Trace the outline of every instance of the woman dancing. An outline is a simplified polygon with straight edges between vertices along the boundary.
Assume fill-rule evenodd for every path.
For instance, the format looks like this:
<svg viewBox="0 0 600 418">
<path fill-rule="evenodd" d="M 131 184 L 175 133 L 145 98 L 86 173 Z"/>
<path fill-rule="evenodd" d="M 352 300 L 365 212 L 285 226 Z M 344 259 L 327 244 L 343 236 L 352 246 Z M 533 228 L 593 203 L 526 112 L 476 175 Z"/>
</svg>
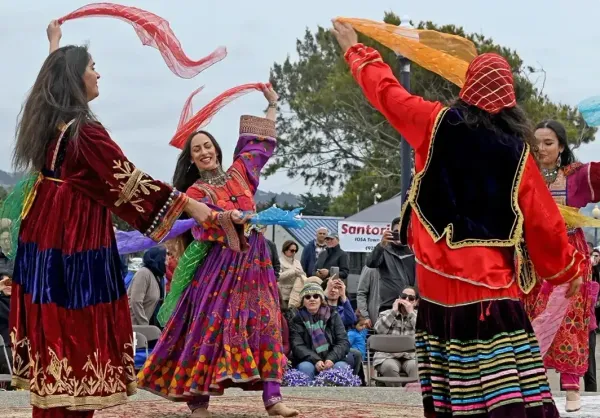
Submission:
<svg viewBox="0 0 600 418">
<path fill-rule="evenodd" d="M 10 316 L 13 351 L 13 386 L 30 391 L 34 417 L 92 417 L 93 411 L 123 403 L 136 388 L 132 342 L 132 329 L 128 303 L 111 221 L 111 211 L 156 241 L 163 238 L 183 210 L 200 222 L 210 222 L 211 209 L 143 173 L 128 160 L 90 110 L 89 102 L 97 97 L 99 75 L 87 48 L 78 46 L 57 47 L 62 32 L 58 23 L 52 22 L 48 30 L 51 46 L 56 47 L 46 59 L 24 105 L 17 129 L 13 162 L 17 170 L 33 170 L 41 172 L 23 210 L 14 270 Z"/>
<path fill-rule="evenodd" d="M 281 314 L 278 302 L 278 287 L 264 236 L 254 228 L 247 228 L 247 238 L 243 230 L 228 222 L 226 213 L 220 217 L 222 228 L 196 227 L 193 231 L 195 240 L 215 242 L 209 253 L 197 270 L 192 282 L 183 293 L 153 352 L 138 375 L 139 387 L 176 401 L 187 401 L 193 416 L 202 417 L 212 416 L 208 410 L 210 395 L 222 395 L 226 387 L 240 387 L 247 390 L 263 390 L 263 401 L 269 415 L 296 416 L 298 412 L 285 406 L 280 392 L 280 384 L 287 360 L 283 353 L 281 329 Z M 186 190 L 190 197 L 228 210 L 255 211 L 254 194 L 258 187 L 260 171 L 275 150 L 275 124 L 277 95 L 272 88 L 265 86 L 262 91 L 269 104 L 266 118 L 242 116 L 239 137 L 232 166 L 225 172 L 222 167 L 222 151 L 214 137 L 207 132 L 201 131 L 193 133 L 188 140 L 178 160 L 173 183 L 178 190 Z"/>
<path fill-rule="evenodd" d="M 560 375 L 561 387 L 567 391 L 566 411 L 570 412 L 580 409 L 579 381 L 588 369 L 589 333 L 597 327 L 594 317 L 594 308 L 599 286 L 591 281 L 591 261 L 587 256 L 582 265 L 584 283 L 579 292 L 570 299 L 559 328 L 544 358 L 544 363 L 547 368 L 555 369 Z M 567 133 L 563 125 L 553 119 L 539 123 L 534 131 L 537 144 L 537 155 L 544 179 L 556 203 L 579 209 L 592 202 L 600 202 L 600 165 L 596 163 L 583 164 L 576 161 L 573 153 L 568 145 Z M 525 299 L 525 305 L 532 321 L 546 309 L 554 287 L 551 283 L 545 282 Z M 584 254 L 589 252 L 583 228 L 576 228 L 568 231 L 569 243 Z"/>
<path fill-rule="evenodd" d="M 516 104 L 512 72 L 505 59 L 495 54 L 480 54 L 470 65 L 458 100 L 450 108 L 409 94 L 398 82 L 377 51 L 360 44 L 351 26 L 334 21 L 334 31 L 354 76 L 367 98 L 407 140 L 415 150 L 416 172 L 403 213 L 401 235 L 411 245 L 416 257 L 418 282 L 421 299 L 416 326 L 416 345 L 425 417 L 449 417 L 467 414 L 471 417 L 558 417 L 533 329 L 519 299 L 520 291 L 530 291 L 533 283 L 527 252 L 537 272 L 553 284 L 572 282 L 570 292 L 575 293 L 581 284 L 581 267 L 584 256 L 569 244 L 564 222 L 546 187 L 526 142 L 533 141 L 532 131 L 524 114 Z M 540 207 L 545 216 L 539 216 Z"/>
</svg>

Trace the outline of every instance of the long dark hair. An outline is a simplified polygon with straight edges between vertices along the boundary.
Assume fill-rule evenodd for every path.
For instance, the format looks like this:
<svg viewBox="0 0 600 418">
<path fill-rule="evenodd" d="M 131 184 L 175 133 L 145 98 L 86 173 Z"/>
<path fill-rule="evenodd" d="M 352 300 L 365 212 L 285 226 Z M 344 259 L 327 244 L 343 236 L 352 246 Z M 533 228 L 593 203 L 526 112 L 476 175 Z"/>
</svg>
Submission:
<svg viewBox="0 0 600 418">
<path fill-rule="evenodd" d="M 222 166 L 222 152 L 221 148 L 213 135 L 208 132 L 200 130 L 193 133 L 187 139 L 184 147 L 178 158 L 173 178 L 173 186 L 178 190 L 185 193 L 189 187 L 193 185 L 200 177 L 200 173 L 192 161 L 191 148 L 191 144 L 194 137 L 199 134 L 204 134 L 209 138 L 216 150 L 218 163 Z"/>
<path fill-rule="evenodd" d="M 512 135 L 519 138 L 531 146 L 534 150 L 537 148 L 532 126 L 524 111 L 518 105 L 511 108 L 505 108 L 496 114 L 492 114 L 469 104 L 458 98 L 451 106 L 457 109 L 462 113 L 464 123 L 470 128 L 475 128 L 481 126 L 487 129 L 501 133 Z"/>
<path fill-rule="evenodd" d="M 536 125 L 534 132 L 541 129 L 547 128 L 554 132 L 558 140 L 559 144 L 563 146 L 563 150 L 560 154 L 560 168 L 571 164 L 576 161 L 575 155 L 569 146 L 567 132 L 564 126 L 559 122 L 555 120 L 544 120 Z"/>
<path fill-rule="evenodd" d="M 48 143 L 56 137 L 60 124 L 75 120 L 68 132 L 70 137 L 76 137 L 81 126 L 88 121 L 97 121 L 89 107 L 83 76 L 89 63 L 90 57 L 86 46 L 65 46 L 54 51 L 47 57 L 21 110 L 16 130 L 16 143 L 12 161 L 15 169 L 19 171 L 30 169 L 41 170 L 45 162 Z"/>
</svg>

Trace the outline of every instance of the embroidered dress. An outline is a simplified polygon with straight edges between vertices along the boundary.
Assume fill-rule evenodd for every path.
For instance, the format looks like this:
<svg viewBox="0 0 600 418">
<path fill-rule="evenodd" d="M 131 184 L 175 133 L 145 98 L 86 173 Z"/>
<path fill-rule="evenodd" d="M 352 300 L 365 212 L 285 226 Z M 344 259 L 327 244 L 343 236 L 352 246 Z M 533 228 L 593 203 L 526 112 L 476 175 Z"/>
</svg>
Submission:
<svg viewBox="0 0 600 418">
<path fill-rule="evenodd" d="M 591 262 L 587 257 L 582 264 L 582 275 L 584 282 L 578 293 L 571 298 L 559 328 L 544 358 L 544 363 L 547 368 L 554 369 L 561 374 L 561 385 L 564 390 L 579 390 L 579 379 L 587 372 L 589 353 L 589 333 L 597 327 L 594 311 L 594 307 L 598 294 L 598 285 L 591 280 Z M 560 170 L 554 182 L 548 186 L 556 203 L 576 208 L 581 208 L 592 202 L 600 202 L 600 165 L 596 163 L 583 164 L 579 163 L 574 163 Z M 529 315 L 532 320 L 542 313 L 546 308 L 554 287 L 551 283 L 545 282 L 536 288 L 524 301 Z M 584 232 L 580 227 L 568 231 L 569 243 L 585 255 L 589 251 Z"/>
<path fill-rule="evenodd" d="M 283 353 L 281 329 L 281 315 L 278 302 L 277 284 L 264 236 L 252 229 L 247 238 L 231 224 L 223 223 L 221 228 L 195 228 L 192 233 L 197 240 L 215 242 L 212 248 L 198 269 L 192 282 L 184 292 L 159 341 L 138 376 L 139 387 L 173 400 L 188 401 L 191 406 L 201 406 L 208 402 L 208 395 L 222 395 L 226 387 L 239 387 L 249 390 L 261 390 L 264 382 L 267 389 L 263 394 L 265 405 L 269 406 L 281 400 L 278 388 L 287 360 Z M 240 136 L 236 149 L 232 166 L 225 172 L 211 176 L 205 175 L 187 191 L 188 196 L 226 210 L 255 211 L 254 195 L 258 186 L 260 171 L 275 149 L 275 123 L 266 119 L 244 116 L 241 121 Z M 276 391 L 270 391 L 269 383 L 276 384 Z"/>
<path fill-rule="evenodd" d="M 400 85 L 377 51 L 358 43 L 349 49 L 345 57 L 366 97 L 406 139 L 415 151 L 415 177 L 403 212 L 402 231 L 415 254 L 417 281 L 421 298 L 416 325 L 416 346 L 425 417 L 535 417 L 554 418 L 559 416 L 553 401 L 534 332 L 519 299 L 520 287 L 532 286 L 519 272 L 526 273 L 525 265 L 517 263 L 526 260 L 522 244 L 526 243 L 530 258 L 539 274 L 558 285 L 577 277 L 583 256 L 568 244 L 565 225 L 525 144 L 513 137 L 479 127 L 469 129 L 461 120 L 460 108 L 451 108 L 411 95 Z M 552 206 L 540 217 L 537 211 L 546 205 Z"/>
<path fill-rule="evenodd" d="M 36 408 L 64 408 L 83 411 L 105 408 L 123 403 L 136 389 L 132 341 L 132 329 L 127 298 L 111 221 L 111 211 L 155 240 L 161 240 L 183 209 L 188 197 L 153 179 L 130 163 L 102 126 L 89 123 L 82 127 L 77 138 L 67 139 L 65 125 L 60 135 L 48 148 L 46 165 L 36 189 L 35 198 L 21 225 L 13 279 L 10 317 L 13 352 L 13 384 L 20 389 L 29 390 L 35 415 Z"/>
</svg>

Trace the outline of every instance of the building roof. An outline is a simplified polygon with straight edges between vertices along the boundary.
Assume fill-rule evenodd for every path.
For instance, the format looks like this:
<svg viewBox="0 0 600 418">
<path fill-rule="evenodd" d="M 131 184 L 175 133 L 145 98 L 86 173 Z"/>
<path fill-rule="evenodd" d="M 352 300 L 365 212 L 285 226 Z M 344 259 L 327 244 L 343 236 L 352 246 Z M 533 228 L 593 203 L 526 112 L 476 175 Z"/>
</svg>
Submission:
<svg viewBox="0 0 600 418">
<path fill-rule="evenodd" d="M 367 208 L 345 219 L 347 222 L 390 222 L 395 218 L 400 216 L 402 202 L 401 195 L 399 194 L 390 199 Z"/>
<path fill-rule="evenodd" d="M 338 221 L 343 220 L 344 217 L 306 216 L 301 217 L 307 222 L 304 228 L 296 229 L 285 229 L 304 247 L 313 240 L 315 239 L 317 229 L 323 227 L 327 228 L 331 232 L 338 232 Z"/>
</svg>

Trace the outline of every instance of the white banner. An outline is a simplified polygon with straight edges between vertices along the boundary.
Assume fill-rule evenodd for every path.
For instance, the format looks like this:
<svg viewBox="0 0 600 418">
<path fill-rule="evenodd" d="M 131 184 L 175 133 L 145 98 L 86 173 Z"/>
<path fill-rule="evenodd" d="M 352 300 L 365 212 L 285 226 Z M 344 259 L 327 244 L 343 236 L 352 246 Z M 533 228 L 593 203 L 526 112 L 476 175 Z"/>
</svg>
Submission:
<svg viewBox="0 0 600 418">
<path fill-rule="evenodd" d="M 367 253 L 372 251 L 376 245 L 380 242 L 384 232 L 391 229 L 391 224 L 383 222 L 354 222 L 338 221 L 338 233 L 340 241 L 340 246 L 344 251 L 349 252 Z"/>
</svg>

